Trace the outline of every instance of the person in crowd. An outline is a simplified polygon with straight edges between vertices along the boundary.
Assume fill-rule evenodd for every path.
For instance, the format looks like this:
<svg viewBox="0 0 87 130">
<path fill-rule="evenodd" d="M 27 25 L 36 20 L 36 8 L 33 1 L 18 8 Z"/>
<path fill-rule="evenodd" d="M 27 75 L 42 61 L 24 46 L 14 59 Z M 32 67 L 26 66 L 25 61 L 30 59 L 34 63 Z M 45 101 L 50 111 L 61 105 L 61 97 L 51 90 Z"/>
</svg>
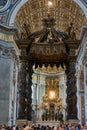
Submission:
<svg viewBox="0 0 87 130">
<path fill-rule="evenodd" d="M 85 130 L 87 130 L 87 124 L 85 124 L 84 129 Z"/>
<path fill-rule="evenodd" d="M 26 125 L 27 126 L 23 129 L 26 130 L 33 130 L 30 126 L 30 122 L 27 122 Z"/>
<path fill-rule="evenodd" d="M 75 130 L 75 126 L 73 125 L 72 125 L 70 130 Z"/>
</svg>

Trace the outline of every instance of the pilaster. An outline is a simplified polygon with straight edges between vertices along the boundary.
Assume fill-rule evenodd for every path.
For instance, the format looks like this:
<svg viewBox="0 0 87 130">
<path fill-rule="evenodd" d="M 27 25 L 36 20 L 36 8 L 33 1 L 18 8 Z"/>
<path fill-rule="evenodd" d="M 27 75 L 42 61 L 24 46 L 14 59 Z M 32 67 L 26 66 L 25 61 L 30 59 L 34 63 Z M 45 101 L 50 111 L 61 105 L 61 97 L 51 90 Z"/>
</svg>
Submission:
<svg viewBox="0 0 87 130">
<path fill-rule="evenodd" d="M 84 69 L 84 92 L 85 94 L 84 98 L 85 104 L 85 121 L 87 125 L 87 64 L 85 64 Z"/>
<path fill-rule="evenodd" d="M 76 69 L 77 73 L 76 71 L 76 75 L 78 75 L 77 77 L 78 89 L 77 94 L 78 94 L 77 98 L 79 99 L 77 101 L 78 107 L 79 112 L 78 110 L 78 116 L 80 120 L 81 123 L 85 123 L 87 122 L 86 119 L 87 121 L 86 112 L 86 108 L 87 110 L 86 105 L 86 97 L 87 95 L 86 90 L 87 86 L 86 81 L 87 78 L 86 73 L 87 56 L 87 27 L 83 27 L 81 38 L 81 43 L 78 49 L 77 54 Z"/>
<path fill-rule="evenodd" d="M 78 66 L 77 65 L 76 72 L 76 80 L 77 92 L 77 107 L 78 111 L 77 116 L 80 121 L 81 124 L 81 103 L 80 90 L 79 85 L 80 87 L 80 71 Z"/>
<path fill-rule="evenodd" d="M 0 102 L 0 108 L 4 109 L 5 108 L 6 108 L 5 111 L 4 111 L 0 113 L 2 119 L 0 119 L 1 121 L 0 123 L 4 123 L 10 126 L 11 125 L 15 124 L 16 116 L 16 101 L 17 85 L 17 81 L 18 67 L 18 63 L 19 61 L 18 56 L 16 52 L 15 46 L 14 45 L 14 41 L 7 41 L 9 42 L 2 40 L 0 40 L 0 64 L 1 68 L 0 75 L 0 80 L 1 84 L 0 89 L 2 89 L 1 91 L 4 96 L 3 98 L 1 94 L 0 95 L 1 95 Z M 4 114 L 2 113 L 4 112 Z"/>
</svg>

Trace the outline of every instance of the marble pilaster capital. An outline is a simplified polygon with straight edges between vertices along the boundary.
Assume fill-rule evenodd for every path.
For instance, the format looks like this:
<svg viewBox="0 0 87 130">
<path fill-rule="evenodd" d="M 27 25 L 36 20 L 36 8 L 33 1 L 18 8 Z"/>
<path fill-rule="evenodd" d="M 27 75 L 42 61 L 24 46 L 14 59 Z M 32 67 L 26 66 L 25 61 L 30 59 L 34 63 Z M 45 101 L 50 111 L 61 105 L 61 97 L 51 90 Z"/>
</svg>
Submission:
<svg viewBox="0 0 87 130">
<path fill-rule="evenodd" d="M 9 59 L 13 59 L 19 62 L 19 56 L 16 55 L 16 52 L 14 48 L 12 47 L 5 47 L 1 45 L 0 46 L 0 57 Z"/>
</svg>

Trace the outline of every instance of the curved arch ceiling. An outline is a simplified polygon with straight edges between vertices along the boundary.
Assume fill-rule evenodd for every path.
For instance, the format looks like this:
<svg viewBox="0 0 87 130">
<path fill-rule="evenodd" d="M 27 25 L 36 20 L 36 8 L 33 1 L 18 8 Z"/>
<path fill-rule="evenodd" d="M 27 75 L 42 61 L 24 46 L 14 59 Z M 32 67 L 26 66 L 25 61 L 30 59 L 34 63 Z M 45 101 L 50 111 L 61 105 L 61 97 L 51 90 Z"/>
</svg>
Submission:
<svg viewBox="0 0 87 130">
<path fill-rule="evenodd" d="M 56 28 L 60 30 L 66 31 L 71 21 L 72 22 L 74 23 L 74 28 L 76 32 L 77 36 L 77 40 L 78 39 L 80 38 L 80 34 L 81 32 L 82 26 L 87 25 L 87 21 L 86 17 L 84 13 L 79 6 L 80 5 L 78 5 L 72 0 L 52 0 L 53 4 L 54 5 L 50 8 L 50 12 L 51 16 L 55 18 L 56 20 Z M 31 31 L 32 32 L 36 31 L 41 29 L 42 25 L 42 19 L 47 17 L 48 7 L 48 0 L 29 0 L 28 2 L 24 4 L 18 12 L 15 19 L 15 23 L 13 24 L 19 28 L 20 32 L 21 32 L 25 31 L 23 29 L 23 24 L 26 23 Z"/>
</svg>

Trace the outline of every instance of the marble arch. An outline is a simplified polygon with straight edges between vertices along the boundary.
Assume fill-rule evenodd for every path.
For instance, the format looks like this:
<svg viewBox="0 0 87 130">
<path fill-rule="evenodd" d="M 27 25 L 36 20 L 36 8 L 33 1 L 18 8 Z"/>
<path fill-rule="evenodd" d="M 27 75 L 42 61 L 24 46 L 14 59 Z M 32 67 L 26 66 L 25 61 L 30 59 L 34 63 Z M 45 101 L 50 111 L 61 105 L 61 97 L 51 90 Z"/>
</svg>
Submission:
<svg viewBox="0 0 87 130">
<path fill-rule="evenodd" d="M 16 6 L 12 12 L 11 14 L 8 22 L 9 26 L 13 26 L 14 25 L 14 21 L 17 13 L 20 9 L 28 0 L 21 0 L 19 4 L 17 5 Z M 83 11 L 87 19 L 87 9 L 85 5 L 83 4 L 81 0 L 74 0 L 80 7 Z"/>
</svg>

